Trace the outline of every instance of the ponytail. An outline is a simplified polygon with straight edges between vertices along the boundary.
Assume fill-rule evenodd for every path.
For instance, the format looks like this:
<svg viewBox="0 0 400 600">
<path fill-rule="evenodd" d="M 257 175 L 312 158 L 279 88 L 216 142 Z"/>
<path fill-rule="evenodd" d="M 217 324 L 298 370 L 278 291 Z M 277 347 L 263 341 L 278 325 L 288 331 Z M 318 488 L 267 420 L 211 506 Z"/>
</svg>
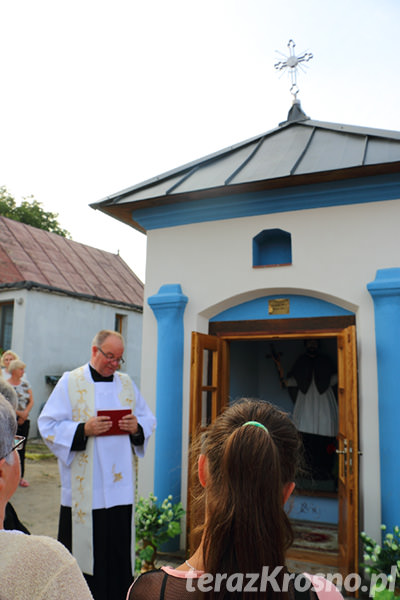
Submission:
<svg viewBox="0 0 400 600">
<path fill-rule="evenodd" d="M 203 541 L 203 558 L 205 571 L 214 575 L 218 573 L 230 575 L 237 573 L 262 573 L 264 567 L 269 567 L 269 574 L 277 567 L 282 567 L 276 581 L 284 576 L 285 552 L 294 539 L 290 523 L 283 506 L 283 484 L 293 481 L 298 459 L 295 452 L 299 450 L 300 441 L 297 431 L 289 417 L 265 401 L 243 400 L 230 407 L 210 426 L 205 443 L 204 452 L 207 458 L 208 470 L 206 520 Z M 277 593 L 268 586 L 265 592 L 256 597 L 272 599 Z M 209 597 L 216 600 L 225 597 L 226 591 L 211 591 Z M 249 593 L 249 598 L 255 598 L 254 593 Z M 246 598 L 246 593 L 239 597 Z M 230 591 L 229 598 L 234 597 Z"/>
</svg>

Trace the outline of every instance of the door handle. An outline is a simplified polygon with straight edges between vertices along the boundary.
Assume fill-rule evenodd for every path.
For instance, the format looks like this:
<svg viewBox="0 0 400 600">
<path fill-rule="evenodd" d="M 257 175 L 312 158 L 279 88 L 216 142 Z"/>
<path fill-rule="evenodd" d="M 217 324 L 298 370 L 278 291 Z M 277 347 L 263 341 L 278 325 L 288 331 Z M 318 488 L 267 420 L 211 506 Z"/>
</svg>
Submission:
<svg viewBox="0 0 400 600">
<path fill-rule="evenodd" d="M 346 455 L 348 450 L 348 441 L 345 437 L 345 439 L 343 439 L 343 450 L 336 449 L 335 451 L 337 454 L 341 454 Z"/>
<path fill-rule="evenodd" d="M 339 460 L 339 473 L 342 473 L 341 477 L 342 477 L 346 480 L 347 476 L 347 472 L 348 466 L 347 462 L 348 460 L 348 454 L 349 450 L 348 445 L 348 441 L 345 437 L 343 440 L 343 450 L 336 449 L 336 453 L 339 455 L 343 455 L 343 460 Z"/>
</svg>

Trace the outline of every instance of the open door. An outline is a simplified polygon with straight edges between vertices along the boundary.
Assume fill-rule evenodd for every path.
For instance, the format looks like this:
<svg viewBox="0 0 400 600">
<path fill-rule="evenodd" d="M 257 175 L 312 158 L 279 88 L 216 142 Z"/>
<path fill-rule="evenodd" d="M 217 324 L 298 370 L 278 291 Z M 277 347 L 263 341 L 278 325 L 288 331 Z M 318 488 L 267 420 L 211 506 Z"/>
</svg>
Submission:
<svg viewBox="0 0 400 600">
<path fill-rule="evenodd" d="M 194 435 L 206 429 L 208 425 L 214 421 L 228 403 L 229 375 L 228 342 L 218 337 L 192 331 L 190 405 L 189 442 L 190 446 Z M 195 516 L 191 514 L 191 492 L 195 486 L 193 481 L 194 473 L 191 453 L 189 453 L 188 476 L 187 535 L 189 547 L 193 544 L 191 533 L 197 524 Z"/>
<path fill-rule="evenodd" d="M 358 508 L 358 464 L 359 460 L 358 429 L 357 376 L 355 326 L 349 326 L 337 336 L 338 348 L 338 389 L 339 411 L 338 453 L 339 457 L 338 480 L 339 520 L 338 542 L 339 546 L 339 569 L 343 575 L 350 573 L 358 572 L 358 523 L 359 519 Z"/>
<path fill-rule="evenodd" d="M 264 332 L 259 321 L 254 324 L 255 331 L 251 331 L 251 323 L 246 321 L 246 331 L 243 331 L 243 324 L 235 330 L 236 323 L 231 324 L 228 332 L 226 324 L 222 323 L 221 332 L 216 335 L 207 335 L 194 332 L 192 336 L 190 429 L 190 440 L 195 432 L 206 428 L 224 408 L 228 404 L 230 368 L 229 343 L 241 340 L 248 342 L 264 340 L 302 340 L 310 337 L 333 338 L 337 339 L 339 424 L 338 441 L 338 538 L 339 550 L 333 561 L 331 556 L 326 558 L 319 552 L 290 550 L 288 556 L 296 560 L 313 563 L 324 564 L 341 572 L 344 576 L 358 570 L 358 465 L 359 459 L 358 436 L 357 368 L 356 349 L 356 334 L 354 325 L 334 327 L 329 329 L 319 326 L 313 330 L 308 319 L 303 319 L 301 330 L 291 331 L 287 321 L 283 324 L 281 332 L 270 333 L 271 323 L 266 323 Z M 189 504 L 190 502 L 190 474 L 189 476 Z"/>
<path fill-rule="evenodd" d="M 191 362 L 191 383 L 190 406 L 190 425 L 189 432 L 191 440 L 193 434 L 199 430 L 205 428 L 214 421 L 217 416 L 228 403 L 229 376 L 228 357 L 228 343 L 224 340 L 215 336 L 192 332 Z"/>
</svg>

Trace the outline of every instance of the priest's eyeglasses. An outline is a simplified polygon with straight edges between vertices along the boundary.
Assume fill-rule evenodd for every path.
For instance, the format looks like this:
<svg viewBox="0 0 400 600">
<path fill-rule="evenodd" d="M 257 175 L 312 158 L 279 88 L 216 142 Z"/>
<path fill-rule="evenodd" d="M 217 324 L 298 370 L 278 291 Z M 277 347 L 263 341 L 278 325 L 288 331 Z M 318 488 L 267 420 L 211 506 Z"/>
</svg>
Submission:
<svg viewBox="0 0 400 600">
<path fill-rule="evenodd" d="M 124 364 L 125 362 L 123 358 L 124 357 L 117 358 L 111 353 L 104 353 L 104 351 L 99 347 L 97 347 L 97 348 L 104 357 L 110 362 L 114 362 L 118 364 Z"/>
<path fill-rule="evenodd" d="M 26 439 L 26 437 L 22 436 L 15 435 L 14 438 L 14 444 L 10 451 L 0 458 L 0 460 L 7 457 L 10 454 L 15 450 L 21 450 Z"/>
</svg>

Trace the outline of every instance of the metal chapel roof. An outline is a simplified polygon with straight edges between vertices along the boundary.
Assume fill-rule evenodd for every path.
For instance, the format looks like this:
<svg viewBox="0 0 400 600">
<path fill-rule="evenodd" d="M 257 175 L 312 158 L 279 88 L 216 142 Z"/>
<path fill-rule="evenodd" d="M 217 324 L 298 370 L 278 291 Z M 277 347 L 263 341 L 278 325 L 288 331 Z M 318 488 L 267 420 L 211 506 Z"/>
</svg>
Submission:
<svg viewBox="0 0 400 600">
<path fill-rule="evenodd" d="M 131 211 L 140 208 L 201 198 L 301 184 L 396 172 L 400 171 L 400 132 L 311 120 L 303 111 L 296 100 L 288 114 L 288 119 L 272 130 L 189 163 L 109 196 L 91 206 L 133 226 L 142 229 L 132 218 Z"/>
</svg>

